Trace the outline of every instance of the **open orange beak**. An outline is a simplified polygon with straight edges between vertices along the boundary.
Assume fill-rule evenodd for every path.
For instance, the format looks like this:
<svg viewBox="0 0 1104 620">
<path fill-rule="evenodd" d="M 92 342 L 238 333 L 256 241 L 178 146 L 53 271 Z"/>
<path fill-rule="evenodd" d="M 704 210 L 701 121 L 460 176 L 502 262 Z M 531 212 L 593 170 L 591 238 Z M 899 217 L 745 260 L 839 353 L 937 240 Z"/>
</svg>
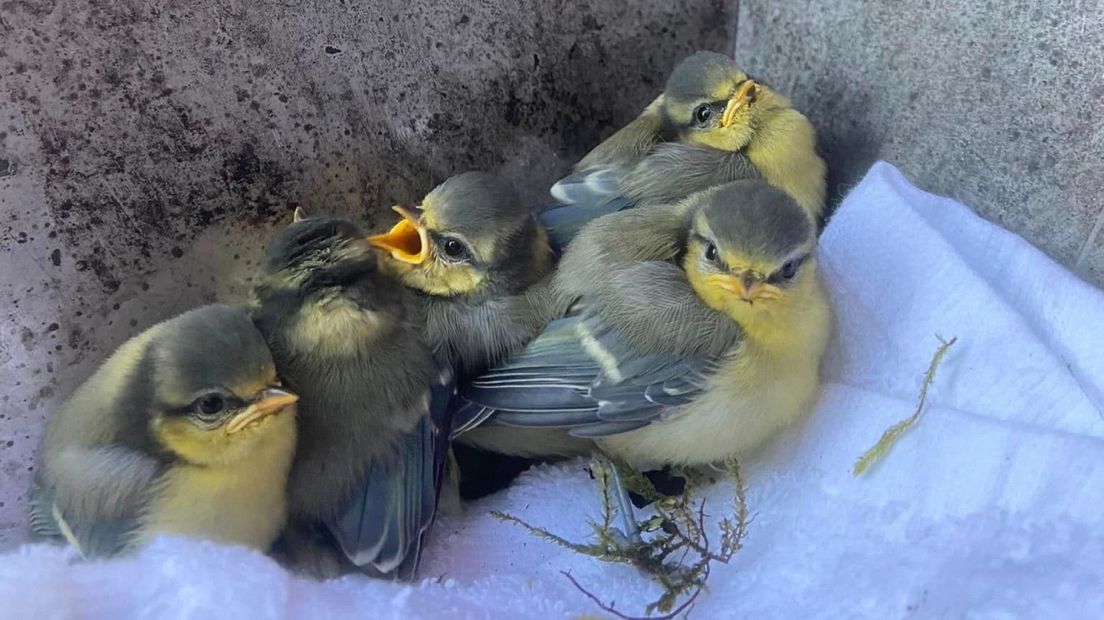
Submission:
<svg viewBox="0 0 1104 620">
<path fill-rule="evenodd" d="M 731 294 L 739 297 L 742 301 L 751 302 L 772 299 L 778 299 L 783 293 L 778 287 L 750 277 L 746 275 L 741 278 L 731 274 L 709 276 L 707 282 Z"/>
<path fill-rule="evenodd" d="M 403 218 L 385 234 L 375 235 L 368 237 L 368 242 L 373 246 L 388 252 L 394 258 L 399 261 L 416 265 L 424 263 L 429 257 L 429 243 L 427 229 L 420 223 L 420 219 L 414 211 L 400 205 L 396 205 L 391 208 Z"/>
<path fill-rule="evenodd" d="M 727 128 L 733 123 L 737 111 L 754 100 L 758 86 L 754 81 L 749 79 L 742 82 L 729 100 L 723 113 L 721 120 L 721 126 Z"/>
<path fill-rule="evenodd" d="M 294 403 L 299 399 L 298 395 L 277 387 L 270 387 L 261 391 L 247 408 L 229 420 L 226 426 L 226 434 L 233 434 L 270 415 L 276 414 Z"/>
</svg>

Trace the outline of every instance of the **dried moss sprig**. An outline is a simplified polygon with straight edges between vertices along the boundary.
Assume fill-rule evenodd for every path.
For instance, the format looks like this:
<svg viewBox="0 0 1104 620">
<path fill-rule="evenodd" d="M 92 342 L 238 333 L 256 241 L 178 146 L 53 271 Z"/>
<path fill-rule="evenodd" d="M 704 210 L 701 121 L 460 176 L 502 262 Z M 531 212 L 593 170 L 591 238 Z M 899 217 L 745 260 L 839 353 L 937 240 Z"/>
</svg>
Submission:
<svg viewBox="0 0 1104 620">
<path fill-rule="evenodd" d="M 592 463 L 592 470 L 600 490 L 602 513 L 600 521 L 591 523 L 597 541 L 593 543 L 577 543 L 569 541 L 543 528 L 536 527 L 515 516 L 500 512 L 491 513 L 497 518 L 522 526 L 531 534 L 582 554 L 609 562 L 630 564 L 640 569 L 663 588 L 663 594 L 645 607 L 649 620 L 667 620 L 689 611 L 706 584 L 714 562 L 727 564 L 742 545 L 751 518 L 746 505 L 746 489 L 739 463 L 733 459 L 725 462 L 725 470 L 735 484 L 732 515 L 721 520 L 719 548 L 714 551 L 707 533 L 705 500 L 694 501 L 695 477 L 686 473 L 687 483 L 680 497 L 666 497 L 659 493 L 644 476 L 621 463 L 613 464 L 601 459 Z M 656 514 L 637 524 L 643 537 L 639 542 L 630 541 L 625 534 L 613 526 L 615 508 L 611 489 L 614 465 L 627 488 L 646 498 L 655 498 L 654 509 Z M 603 610 L 624 619 L 636 619 L 615 609 L 614 603 L 605 603 L 581 584 L 569 572 L 561 571 L 570 582 Z M 680 597 L 686 598 L 676 607 Z M 651 616 L 657 611 L 665 615 Z"/>
<path fill-rule="evenodd" d="M 870 466 L 882 458 L 901 436 L 906 431 L 914 425 L 920 417 L 925 403 L 928 390 L 934 381 L 936 371 L 948 349 L 957 341 L 957 337 L 953 337 L 948 341 L 936 335 L 941 344 L 935 353 L 923 380 L 916 408 L 911 416 L 897 423 L 885 431 L 879 440 L 856 461 L 852 472 L 854 476 L 858 476 L 868 470 Z"/>
</svg>

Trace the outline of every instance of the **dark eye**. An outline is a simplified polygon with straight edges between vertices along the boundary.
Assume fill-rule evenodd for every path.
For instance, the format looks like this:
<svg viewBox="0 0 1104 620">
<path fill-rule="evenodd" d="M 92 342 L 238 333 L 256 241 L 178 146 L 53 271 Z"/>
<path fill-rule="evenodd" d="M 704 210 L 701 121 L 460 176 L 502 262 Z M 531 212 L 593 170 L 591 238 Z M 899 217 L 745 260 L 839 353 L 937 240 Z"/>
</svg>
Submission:
<svg viewBox="0 0 1104 620">
<path fill-rule="evenodd" d="M 704 126 L 710 119 L 713 112 L 712 107 L 708 104 L 702 104 L 694 111 L 694 119 L 697 124 Z"/>
<path fill-rule="evenodd" d="M 708 261 L 716 263 L 718 258 L 718 252 L 716 246 L 711 242 L 707 244 L 705 249 L 704 256 Z"/>
<path fill-rule="evenodd" d="M 226 401 L 220 394 L 210 394 L 200 398 L 196 403 L 196 409 L 199 414 L 206 416 L 213 416 L 222 412 L 226 406 Z"/>
<path fill-rule="evenodd" d="M 441 246 L 444 254 L 447 258 L 456 259 L 461 259 L 467 255 L 467 248 L 462 242 L 454 238 L 445 238 Z"/>
<path fill-rule="evenodd" d="M 779 271 L 781 277 L 787 280 L 792 279 L 796 275 L 798 267 L 798 261 L 792 260 L 785 263 Z"/>
</svg>

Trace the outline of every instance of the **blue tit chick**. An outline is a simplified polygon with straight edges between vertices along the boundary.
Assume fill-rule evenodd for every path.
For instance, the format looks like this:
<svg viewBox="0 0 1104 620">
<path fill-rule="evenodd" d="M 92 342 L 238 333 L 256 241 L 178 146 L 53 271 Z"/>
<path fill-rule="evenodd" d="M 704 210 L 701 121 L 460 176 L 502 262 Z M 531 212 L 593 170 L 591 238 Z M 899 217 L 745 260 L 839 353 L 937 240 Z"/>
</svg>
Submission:
<svg viewBox="0 0 1104 620">
<path fill-rule="evenodd" d="M 368 238 L 382 253 L 383 268 L 405 286 L 417 292 L 426 312 L 426 337 L 441 362 L 450 366 L 460 381 L 508 358 L 540 333 L 552 318 L 567 308 L 558 308 L 551 284 L 552 254 L 545 232 L 508 183 L 490 173 L 468 172 L 453 176 L 428 193 L 417 207 L 393 207 L 401 218 L 388 232 Z M 590 448 L 588 443 L 559 432 L 536 440 L 544 448 L 558 441 L 564 445 L 558 451 L 572 453 Z M 447 504 L 459 505 L 459 470 L 452 468 L 453 480 L 442 492 Z M 450 415 L 453 437 L 482 421 L 477 418 L 463 420 L 459 427 Z"/>
<path fill-rule="evenodd" d="M 440 392 L 451 377 L 441 376 L 422 337 L 424 317 L 412 293 L 380 271 L 375 251 L 357 226 L 346 220 L 328 217 L 304 217 L 297 209 L 295 221 L 271 239 L 254 286 L 253 318 L 269 345 L 281 376 L 299 395 L 299 441 L 288 484 L 290 523 L 283 542 L 291 563 L 318 576 L 331 576 L 354 567 L 372 575 L 408 578 L 415 572 L 423 538 L 434 517 L 440 473 L 443 468 L 448 430 L 431 413 L 435 405 L 442 413 L 449 394 Z"/>
<path fill-rule="evenodd" d="M 826 165 L 816 152 L 816 131 L 804 115 L 793 107 L 789 99 L 759 80 L 752 79 L 727 56 L 711 52 L 698 52 L 679 63 L 669 76 L 663 92 L 638 117 L 593 149 L 575 167 L 575 172 L 557 183 L 550 191 L 558 203 L 545 208 L 540 216 L 556 249 L 562 249 L 583 224 L 597 217 L 641 204 L 673 204 L 691 194 L 735 180 L 759 178 L 789 194 L 818 224 L 822 224 L 826 189 Z"/>
<path fill-rule="evenodd" d="M 573 308 L 509 361 L 468 382 L 461 394 L 468 401 L 457 416 L 487 420 L 467 435 L 470 442 L 504 453 L 540 453 L 541 448 L 519 431 L 536 428 L 592 439 L 605 451 L 636 466 L 699 465 L 750 452 L 811 409 L 819 388 L 818 368 L 830 335 L 831 310 L 816 264 L 816 226 L 811 216 L 785 193 L 761 181 L 741 181 L 697 193 L 672 208 L 624 210 L 592 222 L 583 229 L 564 255 L 554 280 L 558 292 L 574 302 Z"/>
<path fill-rule="evenodd" d="M 465 377 L 505 358 L 537 335 L 555 312 L 548 280 L 552 267 L 552 255 L 545 232 L 508 183 L 486 172 L 466 172 L 449 178 L 426 195 L 418 207 L 393 207 L 402 218 L 388 233 L 371 236 L 368 240 L 383 252 L 383 268 L 405 286 L 418 292 L 426 310 L 426 337 L 441 359 Z"/>
<path fill-rule="evenodd" d="M 267 550 L 283 527 L 287 515 L 285 489 L 296 438 L 295 407 L 297 396 L 280 385 L 269 349 L 243 308 L 211 304 L 156 325 L 125 343 L 65 402 L 48 423 L 43 448 L 43 462 L 32 500 L 32 527 L 42 535 L 64 536 L 86 557 L 110 555 L 132 548 L 157 535 L 182 535 Z"/>
</svg>

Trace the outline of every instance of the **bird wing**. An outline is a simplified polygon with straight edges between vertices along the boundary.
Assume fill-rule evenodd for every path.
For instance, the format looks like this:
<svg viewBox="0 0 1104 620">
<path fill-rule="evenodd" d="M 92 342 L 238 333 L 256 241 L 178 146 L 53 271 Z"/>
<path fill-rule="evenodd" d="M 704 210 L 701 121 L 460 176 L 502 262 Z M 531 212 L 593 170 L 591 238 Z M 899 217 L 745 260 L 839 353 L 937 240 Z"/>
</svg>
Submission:
<svg viewBox="0 0 1104 620">
<path fill-rule="evenodd" d="M 596 218 L 630 207 L 631 203 L 620 191 L 620 169 L 612 166 L 598 166 L 570 174 L 553 185 L 550 192 L 555 202 L 538 208 L 538 220 L 548 233 L 550 243 L 554 250 L 562 251 L 584 225 Z"/>
<path fill-rule="evenodd" d="M 54 498 L 57 492 L 53 487 L 47 486 L 40 482 L 36 482 L 33 488 L 30 503 L 30 523 L 32 532 L 42 537 L 63 537 L 62 527 L 54 516 Z"/>
<path fill-rule="evenodd" d="M 677 355 L 663 352 L 641 353 L 598 315 L 583 309 L 553 322 L 545 332 L 507 363 L 485 373 L 463 387 L 458 400 L 457 416 L 470 422 L 462 428 L 472 427 L 471 420 L 481 419 L 493 424 L 527 427 L 562 427 L 579 437 L 602 437 L 641 428 L 663 417 L 666 411 L 691 402 L 704 390 L 709 378 L 726 358 L 727 354 Z"/>
<path fill-rule="evenodd" d="M 38 482 L 32 491 L 31 506 L 31 527 L 33 532 L 39 536 L 55 538 L 63 538 L 77 549 L 83 558 L 111 556 L 123 550 L 130 541 L 138 526 L 138 520 L 132 516 L 91 520 L 78 520 L 67 514 L 56 500 L 56 488 Z"/>
<path fill-rule="evenodd" d="M 672 204 L 698 192 L 739 180 L 758 179 L 762 176 L 744 152 L 727 151 L 693 143 L 667 142 L 658 145 L 643 159 L 620 175 L 621 189 L 631 202 L 638 205 Z"/>
<path fill-rule="evenodd" d="M 645 155 L 622 165 L 602 164 L 572 173 L 554 184 L 550 192 L 556 202 L 537 210 L 540 222 L 548 231 L 550 242 L 555 250 L 562 251 L 584 225 L 597 218 L 636 206 L 673 204 L 697 192 L 738 180 L 755 179 L 762 177 L 745 153 L 725 151 L 701 145 L 676 142 L 664 142 L 656 145 Z"/>
<path fill-rule="evenodd" d="M 396 459 L 374 463 L 359 486 L 354 489 L 344 507 L 327 525 L 348 559 L 369 574 L 407 580 L 413 578 L 417 568 L 423 540 L 436 514 L 438 494 L 444 475 L 450 429 L 448 405 L 454 389 L 452 370 L 439 362 L 437 379 L 428 392 L 423 413 L 414 429 L 400 438 Z"/>
<path fill-rule="evenodd" d="M 64 537 L 85 557 L 110 556 L 122 550 L 131 542 L 140 525 L 139 519 L 150 489 L 163 471 L 163 463 L 141 452 L 121 445 L 109 444 L 89 447 L 75 446 L 59 451 L 50 457 L 52 477 L 44 476 L 36 482 L 31 498 L 31 521 L 33 531 L 43 536 Z"/>
</svg>

